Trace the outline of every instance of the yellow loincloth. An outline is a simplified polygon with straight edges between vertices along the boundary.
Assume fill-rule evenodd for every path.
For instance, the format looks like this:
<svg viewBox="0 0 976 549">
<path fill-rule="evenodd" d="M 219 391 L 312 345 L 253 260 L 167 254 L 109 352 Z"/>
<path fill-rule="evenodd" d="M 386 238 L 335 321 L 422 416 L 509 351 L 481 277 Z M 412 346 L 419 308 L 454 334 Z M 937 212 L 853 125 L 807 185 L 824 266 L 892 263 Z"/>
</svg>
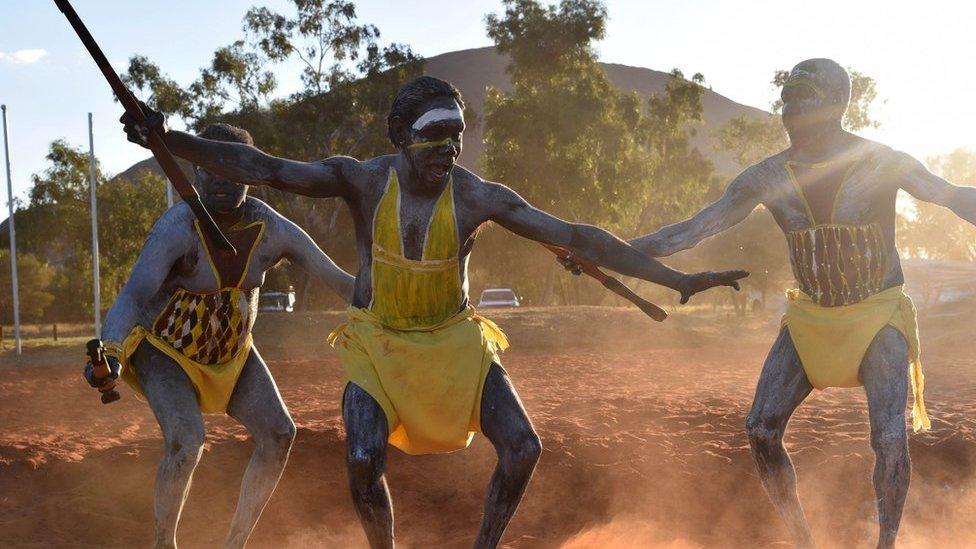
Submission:
<svg viewBox="0 0 976 549">
<path fill-rule="evenodd" d="M 787 327 L 810 383 L 816 388 L 862 386 L 858 372 L 864 355 L 877 333 L 885 326 L 891 325 L 902 333 L 908 344 L 910 368 L 909 372 L 914 398 L 912 415 L 915 432 L 931 428 L 924 406 L 924 377 L 921 370 L 919 341 L 915 308 L 910 298 L 903 291 L 902 285 L 882 291 L 855 304 L 831 307 L 817 305 L 807 294 L 797 290 L 788 291 L 789 303 L 781 324 Z"/>
<path fill-rule="evenodd" d="M 124 341 L 119 359 L 122 365 L 121 377 L 140 397 L 146 398 L 135 372 L 135 365 L 130 362 L 130 358 L 143 340 L 147 341 L 174 361 L 184 370 L 194 386 L 199 404 L 200 411 L 204 413 L 225 413 L 238 379 L 251 350 L 252 340 L 249 332 L 237 353 L 224 363 L 213 365 L 204 365 L 191 360 L 161 339 L 150 333 L 141 326 L 136 326 Z"/>
<path fill-rule="evenodd" d="M 480 432 L 480 408 L 483 385 L 491 364 L 498 361 L 498 353 L 509 346 L 506 337 L 493 322 L 476 314 L 470 307 L 436 325 L 416 330 L 400 330 L 386 327 L 368 310 L 350 307 L 347 312 L 350 320 L 331 333 L 328 342 L 338 350 L 348 383 L 354 383 L 373 397 L 384 410 L 390 431 L 389 443 L 410 455 L 447 452 L 467 448 L 475 432 Z"/>
</svg>

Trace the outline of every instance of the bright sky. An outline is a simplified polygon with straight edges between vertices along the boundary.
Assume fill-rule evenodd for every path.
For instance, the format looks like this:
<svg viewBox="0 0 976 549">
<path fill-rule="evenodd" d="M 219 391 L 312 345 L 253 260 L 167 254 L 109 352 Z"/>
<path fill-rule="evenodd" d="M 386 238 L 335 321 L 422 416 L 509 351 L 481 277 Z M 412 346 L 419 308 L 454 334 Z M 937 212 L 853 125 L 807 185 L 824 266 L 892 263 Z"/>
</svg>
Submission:
<svg viewBox="0 0 976 549">
<path fill-rule="evenodd" d="M 773 71 L 811 57 L 830 57 L 877 79 L 880 103 L 874 111 L 883 126 L 864 134 L 922 158 L 961 147 L 976 148 L 976 100 L 976 73 L 970 69 L 976 52 L 972 28 L 976 8 L 972 3 L 943 0 L 915 1 L 820 0 L 816 3 L 790 0 L 690 1 L 609 0 L 608 37 L 598 45 L 602 60 L 662 70 L 678 67 L 688 74 L 702 72 L 714 90 L 741 103 L 766 109 L 778 93 L 769 84 Z M 59 138 L 87 147 L 87 112 L 94 112 L 96 153 L 108 171 L 117 173 L 148 154 L 126 141 L 116 121 L 121 112 L 100 74 L 52 0 L 4 0 L 0 12 L 0 102 L 7 104 L 14 195 L 25 199 L 31 173 L 42 171 L 49 142 Z M 241 17 L 255 3 L 286 12 L 288 0 L 73 0 L 73 4 L 112 62 L 123 69 L 130 55 L 143 53 L 182 83 L 190 82 L 216 49 L 240 37 Z M 445 2 L 357 0 L 359 19 L 379 26 L 383 40 L 406 43 L 423 56 L 490 45 L 484 30 L 484 14 L 501 11 L 501 1 L 485 0 Z M 280 93 L 287 94 L 299 87 L 295 67 L 280 74 Z"/>
</svg>

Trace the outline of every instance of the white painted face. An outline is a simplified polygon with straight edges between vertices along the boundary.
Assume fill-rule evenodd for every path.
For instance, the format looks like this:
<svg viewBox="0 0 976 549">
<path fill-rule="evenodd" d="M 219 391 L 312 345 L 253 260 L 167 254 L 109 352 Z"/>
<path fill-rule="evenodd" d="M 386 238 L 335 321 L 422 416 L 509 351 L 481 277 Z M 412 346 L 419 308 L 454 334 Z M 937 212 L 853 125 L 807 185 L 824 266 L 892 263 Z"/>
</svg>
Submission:
<svg viewBox="0 0 976 549">
<path fill-rule="evenodd" d="M 463 113 L 456 103 L 450 108 L 444 108 L 440 107 L 429 110 L 423 114 L 413 123 L 412 129 L 418 133 L 428 126 L 433 124 L 445 122 L 456 122 L 463 125 Z"/>
</svg>

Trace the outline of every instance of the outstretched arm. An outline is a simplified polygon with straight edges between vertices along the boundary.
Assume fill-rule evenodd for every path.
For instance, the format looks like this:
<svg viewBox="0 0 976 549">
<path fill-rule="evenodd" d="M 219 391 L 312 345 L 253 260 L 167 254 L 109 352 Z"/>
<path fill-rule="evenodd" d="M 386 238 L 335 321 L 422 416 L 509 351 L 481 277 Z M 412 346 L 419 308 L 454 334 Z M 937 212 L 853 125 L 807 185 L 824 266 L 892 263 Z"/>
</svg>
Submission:
<svg viewBox="0 0 976 549">
<path fill-rule="evenodd" d="M 707 238 L 728 229 L 745 219 L 761 202 L 758 181 L 755 174 L 758 167 L 752 167 L 745 171 L 732 181 L 721 198 L 703 209 L 691 218 L 662 228 L 655 233 L 636 238 L 630 241 L 631 245 L 650 257 L 661 257 L 671 255 L 679 251 L 691 248 Z"/>
<path fill-rule="evenodd" d="M 714 286 L 723 285 L 736 286 L 736 280 L 748 274 L 743 272 L 684 274 L 646 256 L 612 234 L 596 226 L 566 222 L 532 206 L 516 193 L 503 185 L 486 183 L 491 186 L 487 202 L 492 209 L 490 219 L 518 235 L 540 242 L 554 244 L 569 249 L 581 257 L 625 275 L 639 278 L 674 289 L 682 293 L 682 302 L 695 293 Z"/>
<path fill-rule="evenodd" d="M 346 180 L 343 176 L 343 167 L 358 161 L 345 157 L 334 157 L 315 162 L 302 162 L 272 156 L 251 145 L 205 139 L 188 133 L 170 130 L 163 135 L 163 140 L 173 153 L 222 178 L 248 185 L 265 185 L 287 192 L 318 198 L 344 196 Z"/>
<path fill-rule="evenodd" d="M 106 315 L 102 332 L 102 339 L 118 346 L 122 343 L 140 319 L 144 309 L 159 290 L 173 266 L 186 252 L 189 242 L 187 236 L 192 217 L 188 209 L 181 205 L 168 210 L 153 227 L 134 265 L 129 278 Z"/>
<path fill-rule="evenodd" d="M 285 244 L 282 256 L 293 262 L 331 288 L 347 303 L 352 303 L 355 281 L 354 277 L 337 266 L 331 258 L 326 254 L 320 248 L 305 231 L 283 216 L 279 216 L 278 223 L 285 237 Z"/>
<path fill-rule="evenodd" d="M 147 138 L 150 128 L 158 132 L 172 153 L 220 177 L 243 184 L 252 185 L 265 185 L 291 193 L 320 198 L 341 196 L 346 193 L 347 180 L 344 176 L 344 169 L 350 169 L 359 162 L 350 157 L 335 157 L 315 162 L 302 162 L 272 156 L 250 145 L 205 139 L 185 132 L 167 130 L 163 114 L 142 105 L 147 115 L 145 123 L 137 125 L 127 113 L 120 119 L 129 140 L 147 148 Z"/>
<path fill-rule="evenodd" d="M 970 223 L 976 225 L 976 188 L 956 185 L 930 172 L 923 164 L 906 153 L 894 152 L 895 157 L 891 160 L 901 176 L 901 188 L 916 198 L 920 200 L 940 205 L 949 209 L 957 215 Z"/>
</svg>

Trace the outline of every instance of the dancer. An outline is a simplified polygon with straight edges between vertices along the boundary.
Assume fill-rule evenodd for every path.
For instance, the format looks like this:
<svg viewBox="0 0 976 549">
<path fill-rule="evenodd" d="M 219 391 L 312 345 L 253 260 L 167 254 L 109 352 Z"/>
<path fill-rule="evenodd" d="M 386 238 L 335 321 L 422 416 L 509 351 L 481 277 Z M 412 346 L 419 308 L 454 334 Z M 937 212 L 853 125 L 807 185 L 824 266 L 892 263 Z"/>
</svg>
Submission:
<svg viewBox="0 0 976 549">
<path fill-rule="evenodd" d="M 844 131 L 841 121 L 850 100 L 851 80 L 846 70 L 830 59 L 811 59 L 795 65 L 782 89 L 783 123 L 791 141 L 789 148 L 749 168 L 731 182 L 723 197 L 691 218 L 630 242 L 651 257 L 663 257 L 688 248 L 743 221 L 760 203 L 769 209 L 786 237 L 793 271 L 799 289 L 789 292 L 789 303 L 781 330 L 765 362 L 746 425 L 754 459 L 765 489 L 799 547 L 814 544 L 797 495 L 794 469 L 782 441 L 791 414 L 814 388 L 864 386 L 867 395 L 872 447 L 876 455 L 874 478 L 879 524 L 879 547 L 894 546 L 911 473 L 904 413 L 909 382 L 914 390 L 913 426 L 916 431 L 930 427 L 925 411 L 915 308 L 902 289 L 903 276 L 895 241 L 896 195 L 900 188 L 921 200 L 945 206 L 970 223 L 976 223 L 976 189 L 956 186 L 933 174 L 911 156 Z"/>
<path fill-rule="evenodd" d="M 354 278 L 337 267 L 304 231 L 259 200 L 246 196 L 247 189 L 197 166 L 195 182 L 203 202 L 239 253 L 235 256 L 213 250 L 190 209 L 182 202 L 170 208 L 154 226 L 127 282 L 106 317 L 102 336 L 109 364 L 136 392 L 145 397 L 157 419 L 164 439 L 164 453 L 157 472 L 155 492 L 155 547 L 176 547 L 177 526 L 194 470 L 202 454 L 204 431 L 202 413 L 226 413 L 244 424 L 256 445 L 245 472 L 237 507 L 226 541 L 226 547 L 243 547 L 284 469 L 295 434 L 295 426 L 262 357 L 252 343 L 251 333 L 264 274 L 284 259 L 292 261 L 335 290 L 348 302 L 352 297 Z M 200 133 L 200 138 L 250 146 L 252 139 L 246 131 L 224 124 L 213 124 Z M 98 387 L 102 392 L 112 389 L 113 383 Z M 93 383 L 90 363 L 85 374 Z"/>
<path fill-rule="evenodd" d="M 156 128 L 172 152 L 230 180 L 268 186 L 312 197 L 341 197 L 350 208 L 355 225 L 360 268 L 348 323 L 331 334 L 347 376 L 342 407 L 347 436 L 347 462 L 353 499 L 371 547 L 393 547 L 393 510 L 384 475 L 388 443 L 411 455 L 465 449 L 475 432 L 481 431 L 495 447 L 499 461 L 488 488 L 482 524 L 475 543 L 476 547 L 495 547 L 516 510 L 542 451 L 540 441 L 507 374 L 501 366 L 497 354 L 508 345 L 503 333 L 490 321 L 476 314 L 468 302 L 467 264 L 479 227 L 491 220 L 523 237 L 561 246 L 622 274 L 643 278 L 679 291 L 684 302 L 694 293 L 716 286 L 735 286 L 745 272 L 683 274 L 648 258 L 597 226 L 567 223 L 529 205 L 511 189 L 485 180 L 455 164 L 461 150 L 464 103 L 458 90 L 446 81 L 424 76 L 405 84 L 394 99 L 388 119 L 388 136 L 399 152 L 362 162 L 345 156 L 314 162 L 300 162 L 273 157 L 250 146 L 218 142 L 166 129 L 160 114 L 151 112 L 147 124 L 125 123 L 130 140 L 144 145 L 148 128 Z"/>
</svg>

